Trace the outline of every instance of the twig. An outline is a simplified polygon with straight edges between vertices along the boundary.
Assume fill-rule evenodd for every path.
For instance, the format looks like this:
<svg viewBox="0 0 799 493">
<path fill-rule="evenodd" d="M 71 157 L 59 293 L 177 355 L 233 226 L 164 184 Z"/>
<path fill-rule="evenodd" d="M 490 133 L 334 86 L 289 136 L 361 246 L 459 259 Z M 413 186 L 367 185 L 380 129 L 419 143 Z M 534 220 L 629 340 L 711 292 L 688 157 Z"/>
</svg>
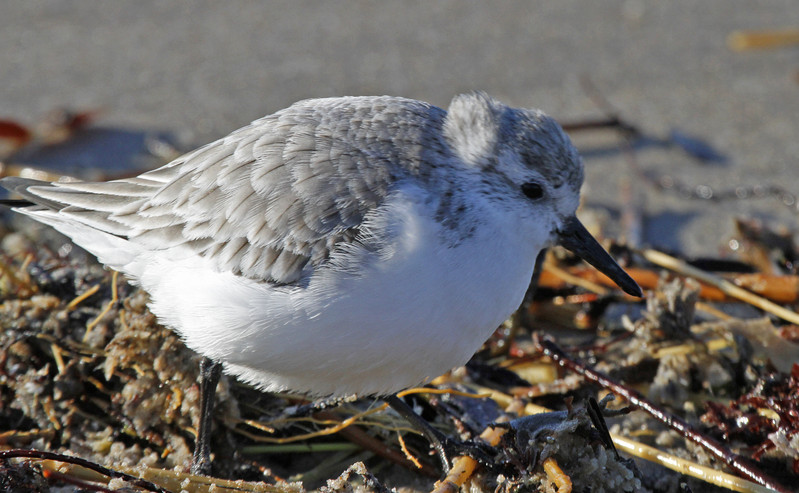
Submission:
<svg viewBox="0 0 799 493">
<path fill-rule="evenodd" d="M 616 127 L 620 129 L 628 136 L 641 136 L 640 130 L 632 124 L 625 121 L 619 116 L 619 112 L 599 90 L 590 78 L 586 74 L 582 74 L 579 80 L 583 90 L 589 98 L 604 114 L 607 119 L 617 122 Z"/>
<path fill-rule="evenodd" d="M 559 267 L 553 261 L 548 261 L 544 263 L 546 271 L 565 282 L 582 288 L 600 295 L 606 295 L 610 290 L 591 280 L 569 272 Z M 696 302 L 696 309 L 722 320 L 730 320 L 732 317 L 708 304 L 701 302 Z M 630 274 L 643 289 L 647 289 L 647 283 L 642 283 L 641 278 L 646 271 L 639 269 L 627 269 L 628 274 Z M 612 281 L 608 279 L 602 274 L 597 272 L 589 271 L 600 280 L 606 279 L 612 285 Z M 635 299 L 628 295 L 622 294 L 624 296 Z"/>
<path fill-rule="evenodd" d="M 725 294 L 743 301 L 794 324 L 799 324 L 799 314 L 741 288 L 722 278 L 692 266 L 681 260 L 661 252 L 650 249 L 646 249 L 640 252 L 650 262 L 683 275 L 692 277 L 717 288 Z"/>
<path fill-rule="evenodd" d="M 595 119 L 586 119 L 577 121 L 565 122 L 560 123 L 562 128 L 567 132 L 583 131 L 600 129 L 604 128 L 608 128 L 621 131 L 627 133 L 638 133 L 638 130 L 631 124 L 621 119 L 615 114 L 608 114 L 607 116 Z"/>
<path fill-rule="evenodd" d="M 80 295 L 76 297 L 71 301 L 67 304 L 66 309 L 68 311 L 73 309 L 88 298 L 95 294 L 99 291 L 100 285 L 96 284 L 89 289 Z"/>
<path fill-rule="evenodd" d="M 772 490 L 737 476 L 692 462 L 620 435 L 611 433 L 615 447 L 629 454 L 654 463 L 682 474 L 692 476 L 711 484 L 724 487 L 732 490 L 747 493 L 770 493 Z M 483 391 L 491 394 L 491 398 L 501 406 L 517 401 L 510 395 L 495 390 L 483 389 Z M 527 402 L 520 416 L 551 412 L 553 410 Z"/>
<path fill-rule="evenodd" d="M 0 445 L 4 445 L 12 443 L 18 446 L 22 444 L 29 444 L 34 441 L 40 439 L 52 440 L 55 435 L 55 431 L 50 429 L 35 429 L 30 431 L 12 430 L 0 432 Z"/>
<path fill-rule="evenodd" d="M 662 465 L 681 474 L 692 476 L 710 484 L 726 488 L 734 491 L 746 493 L 773 493 L 773 490 L 739 477 L 678 457 L 642 443 L 617 434 L 612 433 L 611 436 L 616 447 L 630 455 Z"/>
<path fill-rule="evenodd" d="M 727 44 L 730 49 L 736 51 L 740 51 L 760 49 L 769 49 L 787 46 L 794 44 L 799 44 L 799 29 L 787 29 L 783 30 L 744 31 L 733 31 L 727 38 Z"/>
<path fill-rule="evenodd" d="M 622 385 L 606 376 L 569 357 L 552 341 L 538 339 L 537 343 L 543 353 L 550 357 L 561 366 L 575 372 L 623 397 L 669 427 L 679 432 L 686 438 L 703 447 L 734 470 L 758 483 L 781 493 L 788 493 L 792 491 L 781 484 L 759 469 L 747 459 L 733 452 L 716 440 L 700 433 L 684 420 L 661 409 L 635 391 Z"/>
<path fill-rule="evenodd" d="M 320 412 L 316 413 L 316 418 L 321 418 L 334 425 L 327 428 L 310 432 L 303 434 L 277 438 L 259 436 L 245 432 L 244 430 L 236 429 L 235 431 L 256 441 L 275 444 L 287 444 L 339 433 L 367 416 L 383 411 L 387 406 L 381 405 L 370 409 L 347 418 L 343 420 L 328 412 Z M 256 422 L 251 420 L 243 420 L 239 422 L 253 427 L 262 431 L 268 431 Z"/>
<path fill-rule="evenodd" d="M 138 474 L 142 478 L 137 478 L 119 471 L 113 471 L 115 476 L 123 479 L 127 476 L 145 484 L 151 484 L 155 489 L 132 483 L 137 486 L 152 491 L 168 493 L 172 491 L 190 491 L 194 493 L 229 492 L 276 493 L 301 493 L 305 491 L 299 484 L 280 481 L 276 484 L 269 484 L 262 482 L 250 482 L 239 480 L 231 480 L 193 475 L 178 471 L 139 466 L 135 467 L 118 465 L 118 468 Z M 103 467 L 75 457 L 38 451 L 25 450 L 21 452 L 31 452 L 39 454 L 47 454 L 52 457 L 60 457 L 52 459 L 43 459 L 42 464 L 43 469 L 55 471 L 88 481 L 101 481 L 101 477 L 110 477 L 96 468 L 107 469 Z M 92 464 L 96 467 L 88 467 L 84 463 Z M 8 450 L 4 453 L 14 452 L 17 450 Z M 4 459 L 0 454 L 0 460 Z"/>
<path fill-rule="evenodd" d="M 454 460 L 453 465 L 446 478 L 436 483 L 435 487 L 432 493 L 456 493 L 460 490 L 462 485 L 471 477 L 478 465 L 477 461 L 473 458 L 468 456 L 461 456 Z M 503 428 L 489 426 L 481 433 L 480 438 L 492 446 L 497 446 L 507 430 Z M 506 412 L 513 413 L 519 413 L 520 409 L 520 401 L 511 399 L 505 406 Z M 507 417 L 501 417 L 497 422 L 502 422 L 507 421 Z M 493 393 L 489 391 L 489 395 Z"/>
<path fill-rule="evenodd" d="M 549 480 L 556 485 L 557 491 L 559 493 L 571 493 L 573 485 L 571 479 L 560 467 L 554 457 L 550 457 L 543 461 L 543 467 Z"/>
<path fill-rule="evenodd" d="M 550 260 L 546 260 L 544 264 L 544 269 L 548 271 L 567 283 L 577 286 L 600 295 L 606 295 L 610 290 L 592 281 L 570 273 L 565 270 L 558 267 L 555 263 Z"/>
<path fill-rule="evenodd" d="M 50 460 L 78 465 L 79 466 L 99 473 L 110 478 L 120 478 L 139 488 L 159 493 L 169 493 L 168 491 L 150 482 L 125 473 L 113 470 L 87 460 L 80 458 L 51 452 L 26 449 L 13 449 L 9 450 L 0 451 L 0 460 L 6 460 L 14 458 L 30 458 L 44 460 Z"/>
<path fill-rule="evenodd" d="M 393 462 L 404 466 L 412 470 L 418 471 L 430 477 L 439 477 L 438 471 L 433 467 L 423 462 L 420 470 L 400 452 L 390 447 L 382 441 L 375 438 L 358 428 L 353 426 L 348 426 L 338 430 L 338 434 L 365 449 L 371 451 L 380 456 Z M 321 411 L 316 413 L 316 416 L 320 418 L 339 421 L 338 417 L 328 411 Z"/>
<path fill-rule="evenodd" d="M 398 432 L 397 434 L 397 438 L 400 445 L 401 450 L 408 460 L 411 461 L 419 470 L 423 467 L 421 462 L 414 456 L 408 448 L 403 437 L 403 435 Z"/>
<path fill-rule="evenodd" d="M 112 493 L 115 491 L 99 485 L 90 483 L 72 476 L 55 471 L 45 469 L 41 472 L 45 479 L 52 481 L 53 480 L 72 485 L 80 488 L 80 491 L 95 491 L 103 493 Z"/>
<path fill-rule="evenodd" d="M 119 302 L 117 284 L 119 272 L 113 270 L 111 284 L 112 294 L 111 298 L 104 309 L 95 318 L 95 319 L 88 324 L 82 340 L 84 343 L 88 341 L 91 333 L 93 330 L 99 323 L 111 310 Z M 99 285 L 95 286 L 99 288 Z"/>
</svg>

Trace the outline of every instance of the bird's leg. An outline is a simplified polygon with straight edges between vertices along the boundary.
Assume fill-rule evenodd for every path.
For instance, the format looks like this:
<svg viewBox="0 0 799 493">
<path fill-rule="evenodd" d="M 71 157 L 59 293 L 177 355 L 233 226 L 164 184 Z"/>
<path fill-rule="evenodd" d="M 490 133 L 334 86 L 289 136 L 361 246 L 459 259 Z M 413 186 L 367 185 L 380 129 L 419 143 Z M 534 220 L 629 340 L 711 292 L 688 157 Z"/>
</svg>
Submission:
<svg viewBox="0 0 799 493">
<path fill-rule="evenodd" d="M 412 424 L 430 443 L 436 450 L 445 472 L 449 472 L 450 465 L 444 445 L 450 441 L 443 433 L 433 427 L 424 419 L 418 414 L 404 401 L 395 394 L 382 398 L 386 403 L 399 414 Z"/>
<path fill-rule="evenodd" d="M 388 405 L 412 424 L 430 443 L 435 448 L 443 467 L 444 471 L 448 473 L 450 469 L 450 463 L 448 456 L 454 457 L 459 456 L 469 456 L 486 466 L 491 467 L 491 458 L 495 453 L 490 445 L 477 441 L 465 441 L 453 440 L 435 428 L 418 414 L 396 394 L 382 398 Z"/>
<path fill-rule="evenodd" d="M 201 391 L 201 410 L 199 426 L 191 468 L 191 473 L 198 475 L 209 475 L 211 468 L 210 447 L 215 391 L 221 375 L 222 363 L 215 362 L 205 356 L 200 363 Z"/>
</svg>

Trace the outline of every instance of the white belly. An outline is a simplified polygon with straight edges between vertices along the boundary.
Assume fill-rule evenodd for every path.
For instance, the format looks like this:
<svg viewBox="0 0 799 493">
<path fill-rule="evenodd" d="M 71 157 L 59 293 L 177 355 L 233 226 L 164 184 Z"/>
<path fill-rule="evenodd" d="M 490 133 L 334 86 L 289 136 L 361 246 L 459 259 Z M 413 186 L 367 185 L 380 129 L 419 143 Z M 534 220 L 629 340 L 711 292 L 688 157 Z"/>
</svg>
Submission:
<svg viewBox="0 0 799 493">
<path fill-rule="evenodd" d="M 454 248 L 441 243 L 439 226 L 416 201 L 400 196 L 394 198 L 390 215 L 372 225 L 375 229 L 387 227 L 396 233 L 391 248 L 381 259 L 369 258 L 368 268 L 357 274 L 342 274 L 327 268 L 314 274 L 307 288 L 276 288 L 230 274 L 212 271 L 201 259 L 175 261 L 150 257 L 141 277 L 142 286 L 151 294 L 153 311 L 164 323 L 180 332 L 188 346 L 200 353 L 225 363 L 226 371 L 265 390 L 289 390 L 317 395 L 387 394 L 424 382 L 466 362 L 501 322 L 519 306 L 529 282 L 535 257 L 545 240 L 543 236 L 519 239 L 517 225 L 497 222 L 481 229 Z"/>
</svg>

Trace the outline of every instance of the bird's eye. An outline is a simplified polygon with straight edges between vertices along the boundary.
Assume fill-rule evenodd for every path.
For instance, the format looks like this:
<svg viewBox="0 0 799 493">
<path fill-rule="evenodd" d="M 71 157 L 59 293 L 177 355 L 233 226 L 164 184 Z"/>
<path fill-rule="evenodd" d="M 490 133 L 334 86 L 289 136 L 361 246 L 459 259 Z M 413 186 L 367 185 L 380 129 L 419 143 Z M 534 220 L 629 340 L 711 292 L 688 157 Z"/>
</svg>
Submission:
<svg viewBox="0 0 799 493">
<path fill-rule="evenodd" d="M 536 200 L 542 198 L 544 194 L 544 190 L 542 186 L 538 183 L 534 182 L 529 182 L 522 184 L 521 189 L 525 196 L 532 200 Z"/>
</svg>

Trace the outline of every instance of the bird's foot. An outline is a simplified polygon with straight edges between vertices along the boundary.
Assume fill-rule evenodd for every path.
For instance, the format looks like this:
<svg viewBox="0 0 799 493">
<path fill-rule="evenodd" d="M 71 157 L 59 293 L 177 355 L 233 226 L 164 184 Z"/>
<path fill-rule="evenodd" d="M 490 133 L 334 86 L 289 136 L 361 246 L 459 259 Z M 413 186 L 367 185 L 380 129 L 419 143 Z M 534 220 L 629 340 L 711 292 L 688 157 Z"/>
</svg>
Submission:
<svg viewBox="0 0 799 493">
<path fill-rule="evenodd" d="M 454 465 L 453 459 L 466 456 L 472 458 L 482 466 L 488 469 L 493 469 L 496 463 L 494 459 L 498 453 L 495 448 L 479 439 L 459 440 L 443 436 L 439 438 L 440 448 L 435 444 L 431 444 L 437 449 L 437 452 L 443 463 L 447 465 L 446 470 L 449 471 L 449 464 Z"/>
<path fill-rule="evenodd" d="M 479 439 L 463 441 L 451 438 L 432 426 L 420 416 L 406 403 L 395 395 L 384 397 L 385 402 L 406 419 L 424 436 L 436 451 L 445 472 L 449 472 L 452 463 L 451 459 L 461 456 L 470 456 L 480 464 L 493 469 L 494 459 L 498 452 L 492 447 Z"/>
<path fill-rule="evenodd" d="M 212 461 L 209 455 L 199 454 L 195 453 L 193 459 L 190 470 L 191 475 L 206 476 L 210 476 L 212 468 Z"/>
</svg>

